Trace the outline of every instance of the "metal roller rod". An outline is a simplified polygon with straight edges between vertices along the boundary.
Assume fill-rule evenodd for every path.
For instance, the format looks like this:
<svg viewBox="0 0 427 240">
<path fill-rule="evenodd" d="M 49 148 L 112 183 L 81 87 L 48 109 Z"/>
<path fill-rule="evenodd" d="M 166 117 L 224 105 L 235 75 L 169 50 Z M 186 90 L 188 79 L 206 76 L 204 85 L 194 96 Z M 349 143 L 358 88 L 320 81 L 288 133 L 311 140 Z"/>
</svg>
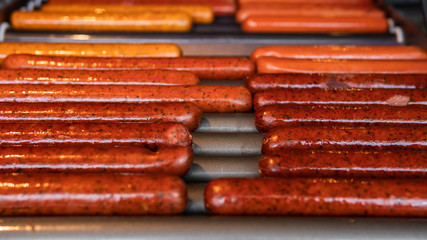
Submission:
<svg viewBox="0 0 427 240">
<path fill-rule="evenodd" d="M 239 132 L 254 133 L 259 133 L 255 126 L 255 117 L 253 113 L 231 113 L 211 114 L 207 113 L 203 115 L 199 128 L 194 132 L 212 133 L 216 132 L 235 133 Z"/>
<path fill-rule="evenodd" d="M 207 184 L 201 183 L 193 183 L 191 184 L 187 184 L 187 191 L 188 199 L 187 206 L 184 212 L 185 215 L 204 215 L 208 214 L 205 208 L 204 203 L 204 189 L 206 185 Z"/>
<path fill-rule="evenodd" d="M 193 139 L 193 149 L 195 155 L 199 155 L 224 156 L 251 156 L 262 155 L 261 150 L 263 138 L 264 134 L 260 133 L 199 133 L 195 132 L 197 133 L 192 133 Z"/>
</svg>

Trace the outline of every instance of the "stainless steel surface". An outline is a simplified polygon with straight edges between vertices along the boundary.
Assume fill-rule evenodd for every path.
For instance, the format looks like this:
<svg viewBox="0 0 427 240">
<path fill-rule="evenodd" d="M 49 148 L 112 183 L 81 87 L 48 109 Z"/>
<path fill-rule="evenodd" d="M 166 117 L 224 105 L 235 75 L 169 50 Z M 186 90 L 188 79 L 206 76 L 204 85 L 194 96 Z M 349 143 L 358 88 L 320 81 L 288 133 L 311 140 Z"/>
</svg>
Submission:
<svg viewBox="0 0 427 240">
<path fill-rule="evenodd" d="M 255 126 L 255 118 L 253 113 L 228 113 L 214 114 L 204 113 L 201 122 L 198 128 L 195 132 L 206 132 L 204 133 L 213 132 L 240 132 L 257 133 L 258 131 Z"/>
<path fill-rule="evenodd" d="M 261 150 L 262 142 L 264 134 L 260 133 L 192 133 L 193 139 L 193 149 L 195 155 L 202 155 L 225 156 L 246 156 L 261 155 Z"/>
<path fill-rule="evenodd" d="M 207 182 L 211 180 L 216 178 L 229 177 L 258 177 L 259 161 L 260 155 L 253 156 L 195 156 L 191 168 L 188 173 L 184 177 L 185 182 L 192 182 L 196 183 Z"/>
<path fill-rule="evenodd" d="M 187 240 L 198 239 L 231 239 L 235 240 L 242 239 L 290 239 L 294 240 L 303 239 L 318 240 L 325 239 L 329 240 L 342 239 L 350 240 L 355 239 L 385 239 L 389 240 L 400 239 L 410 240 L 415 239 L 427 239 L 427 219 L 371 218 L 298 217 L 267 217 L 255 216 L 239 217 L 217 216 L 170 216 L 168 217 L 33 217 L 2 218 L 0 224 L 0 239 L 7 239 L 141 239 L 183 239 Z"/>
<path fill-rule="evenodd" d="M 187 184 L 187 188 L 188 200 L 187 206 L 184 212 L 185 215 L 205 215 L 208 213 L 207 212 L 204 206 L 204 189 L 206 185 L 207 184 L 201 183 L 189 183 L 191 184 Z"/>
</svg>

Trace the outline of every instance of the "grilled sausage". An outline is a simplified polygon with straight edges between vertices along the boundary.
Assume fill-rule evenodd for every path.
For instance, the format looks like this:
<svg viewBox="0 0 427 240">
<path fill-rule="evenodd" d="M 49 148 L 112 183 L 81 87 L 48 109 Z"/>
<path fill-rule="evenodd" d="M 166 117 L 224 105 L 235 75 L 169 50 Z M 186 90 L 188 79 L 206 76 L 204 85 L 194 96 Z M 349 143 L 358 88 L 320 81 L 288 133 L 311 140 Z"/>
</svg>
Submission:
<svg viewBox="0 0 427 240">
<path fill-rule="evenodd" d="M 331 4 L 344 5 L 344 4 L 350 7 L 354 4 L 372 4 L 372 0 L 348 0 L 344 1 L 340 0 L 307 0 L 302 3 L 300 0 L 238 0 L 239 5 L 240 4 L 255 3 L 283 3 L 304 4 L 308 4 L 306 3 L 314 4 L 318 3 L 325 4 Z M 57 0 L 52 0 L 55 1 Z"/>
<path fill-rule="evenodd" d="M 427 126 L 427 107 L 417 106 L 396 107 L 376 105 L 378 106 L 362 106 L 330 105 L 268 105 L 258 109 L 255 114 L 255 123 L 258 130 L 262 132 L 266 132 L 274 128 L 281 127 L 306 126 L 316 126 L 320 125 L 331 126 L 357 126 L 380 125 L 396 126 L 397 125 L 410 125 L 415 127 L 418 125 L 423 125 Z"/>
<path fill-rule="evenodd" d="M 202 80 L 239 80 L 255 72 L 255 64 L 246 58 L 232 57 L 194 57 L 172 58 L 110 58 L 88 57 L 73 57 L 51 56 L 41 56 L 21 54 L 16 55 L 10 55 L 3 61 L 2 68 L 11 69 L 23 68 L 60 70 L 91 70 L 148 69 L 158 69 L 177 70 L 192 71 Z"/>
<path fill-rule="evenodd" d="M 375 17 L 362 17 L 364 18 L 355 17 L 286 17 L 263 16 L 261 17 L 254 16 L 246 19 L 241 25 L 243 32 L 254 33 L 370 33 L 386 33 L 389 28 L 387 19 Z"/>
<path fill-rule="evenodd" d="M 427 74 L 427 60 L 355 60 L 309 59 L 290 59 L 270 57 L 261 57 L 256 61 L 258 73 L 333 73 L 344 73 L 367 74 Z"/>
<path fill-rule="evenodd" d="M 0 60 L 3 60 L 7 55 L 14 54 L 29 54 L 42 55 L 65 56 L 82 56 L 115 57 L 180 57 L 182 54 L 180 47 L 174 44 L 166 43 L 142 43 L 134 44 L 106 43 L 44 43 L 46 42 L 41 43 L 33 42 L 29 43 L 17 42 L 0 42 Z"/>
<path fill-rule="evenodd" d="M 155 150 L 160 147 L 172 145 L 190 146 L 192 142 L 192 137 L 186 127 L 179 123 L 113 123 L 111 124 L 89 123 L 23 123 L 19 124 L 13 123 L 0 123 L 0 146 L 48 146 L 52 145 L 77 146 L 95 145 L 110 146 L 143 146 Z"/>
<path fill-rule="evenodd" d="M 250 93 L 246 88 L 239 86 L 133 86 L 111 85 L 53 85 L 19 84 L 6 85 L 8 84 L 0 84 L 0 102 L 119 102 L 149 103 L 152 102 L 190 102 L 195 104 L 205 112 L 246 112 L 252 110 L 252 97 Z"/>
<path fill-rule="evenodd" d="M 174 122 L 182 123 L 191 131 L 197 129 L 201 121 L 202 116 L 202 112 L 194 103 L 151 103 L 147 104 L 141 103 L 91 103 L 79 102 L 75 103 L 71 102 L 49 103 L 20 103 L 0 102 L 0 123 L 27 123 L 50 122 L 76 122 L 81 123 L 85 122 L 108 123 L 128 122 L 149 123 Z"/>
<path fill-rule="evenodd" d="M 206 209 L 213 214 L 240 215 L 335 215 L 368 216 L 408 216 L 425 217 L 427 213 L 427 207 L 425 203 L 427 199 L 427 185 L 425 180 L 384 179 L 368 180 L 344 179 L 304 179 L 256 178 L 252 179 L 246 178 L 226 178 L 213 180 L 206 185 L 204 196 Z"/>
<path fill-rule="evenodd" d="M 336 178 L 398 178 L 427 178 L 427 156 L 425 152 L 403 151 L 281 151 L 264 154 L 260 159 L 259 166 L 261 175 L 268 177 L 318 177 L 327 178 L 331 177 Z"/>
<path fill-rule="evenodd" d="M 418 126 L 417 128 L 400 126 L 398 127 L 372 126 L 360 127 L 337 127 L 313 126 L 311 127 L 303 127 L 281 128 L 274 129 L 270 131 L 264 136 L 262 148 L 262 153 L 268 153 L 273 151 L 277 151 L 293 149 L 313 149 L 336 150 L 366 150 L 399 149 L 410 149 L 427 150 L 427 126 Z"/>
<path fill-rule="evenodd" d="M 0 70 L 0 83 L 17 84 L 80 84 L 103 85 L 186 85 L 199 85 L 199 79 L 194 73 L 186 71 L 162 70 L 101 70 L 97 71 L 79 70 L 53 70 L 31 69 L 23 69 L 9 70 Z"/>
<path fill-rule="evenodd" d="M 423 106 L 427 106 L 427 91 L 423 89 L 362 89 L 352 88 L 350 89 L 282 89 L 265 91 L 256 93 L 254 97 L 254 106 L 257 110 L 260 106 L 279 104 L 307 104 L 350 105 L 378 105 L 401 106 L 414 105 Z"/>
<path fill-rule="evenodd" d="M 4 173 L 11 172 L 33 173 L 44 172 L 73 173 L 101 173 L 105 172 L 126 173 L 161 173 L 182 176 L 188 171 L 191 166 L 193 157 L 193 151 L 191 147 L 175 146 L 170 146 L 161 148 L 156 151 L 152 151 L 148 149 L 139 147 L 105 147 L 95 146 L 73 147 L 32 147 L 25 146 L 21 147 L 6 147 L 0 148 L 0 172 Z"/>
<path fill-rule="evenodd" d="M 393 60 L 414 59 L 427 59 L 427 52 L 422 48 L 415 46 L 348 46 L 328 45 L 324 46 L 316 45 L 310 46 L 264 46 L 254 50 L 251 55 L 251 60 L 255 61 L 261 57 L 295 58 L 296 59 L 385 59 Z"/>
<path fill-rule="evenodd" d="M 26 12 L 16 11 L 11 14 L 11 23 L 13 28 L 17 30 L 72 31 L 110 31 L 133 32 L 187 32 L 191 30 L 192 26 L 192 19 L 188 14 L 179 12 L 170 13 L 154 12 L 130 13 L 126 14 L 114 13 L 94 14 L 96 13 L 48 13 L 37 11 Z"/>
<path fill-rule="evenodd" d="M 360 88 L 373 88 L 396 89 L 423 89 L 427 88 L 427 74 L 313 74 L 291 73 L 287 73 L 283 74 L 258 74 L 252 75 L 246 78 L 245 83 L 246 87 L 253 93 L 261 91 L 270 90 L 278 88 Z"/>
<path fill-rule="evenodd" d="M 0 214 L 4 216 L 39 215 L 154 215 L 179 214 L 185 209 L 187 201 L 186 185 L 178 176 L 158 175 L 130 175 L 100 174 L 45 174 L 4 174 L 0 175 Z"/>
</svg>

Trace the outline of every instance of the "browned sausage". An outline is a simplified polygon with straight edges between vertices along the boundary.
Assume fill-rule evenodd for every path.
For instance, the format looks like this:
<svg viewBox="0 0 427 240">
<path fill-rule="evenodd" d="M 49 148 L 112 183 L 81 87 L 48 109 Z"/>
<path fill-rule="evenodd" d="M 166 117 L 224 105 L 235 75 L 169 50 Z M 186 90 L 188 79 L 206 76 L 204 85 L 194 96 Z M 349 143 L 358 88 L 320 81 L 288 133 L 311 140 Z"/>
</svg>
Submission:
<svg viewBox="0 0 427 240">
<path fill-rule="evenodd" d="M 426 106 L 427 104 L 427 91 L 423 89 L 364 89 L 353 88 L 349 89 L 286 89 L 272 90 L 256 93 L 254 97 L 254 106 L 256 110 L 261 106 L 277 104 L 317 104 L 362 105 L 371 104 L 378 105 L 401 106 L 413 105 Z"/>
<path fill-rule="evenodd" d="M 345 179 L 303 179 L 293 178 L 289 179 L 271 178 L 226 178 L 213 180 L 206 186 L 204 196 L 206 209 L 213 214 L 240 215 L 324 215 L 379 216 L 407 216 L 425 217 L 427 213 L 427 205 L 423 203 L 427 202 L 427 185 L 425 180 L 385 179 L 367 180 Z"/>
<path fill-rule="evenodd" d="M 312 74 L 290 73 L 283 74 L 257 74 L 247 77 L 245 84 L 248 89 L 253 93 L 260 91 L 269 90 L 279 88 L 361 88 L 408 89 L 423 89 L 427 88 L 427 74 Z"/>
<path fill-rule="evenodd" d="M 194 130 L 199 126 L 202 116 L 202 112 L 194 103 L 151 103 L 147 104 L 139 103 L 86 103 L 82 102 L 78 103 L 67 102 L 59 103 L 20 103 L 0 102 L 0 122 L 18 123 L 22 122 L 27 123 L 50 122 L 88 122 L 107 123 L 130 122 L 149 123 L 172 122 L 178 122 L 183 124 L 190 130 Z"/>
<path fill-rule="evenodd" d="M 372 0 L 347 0 L 343 1 L 341 0 L 304 0 L 306 1 L 302 2 L 299 0 L 239 0 L 237 1 L 239 4 L 256 3 L 265 3 L 267 4 L 282 3 L 303 4 L 318 4 L 316 3 L 325 4 L 329 4 L 346 5 L 350 7 L 355 4 L 362 4 L 373 5 Z M 52 0 L 55 1 L 59 1 L 57 0 Z"/>
<path fill-rule="evenodd" d="M 427 178 L 427 157 L 426 152 L 402 151 L 282 151 L 264 154 L 260 159 L 259 164 L 260 172 L 263 176 L 270 177 L 320 177 L 369 178 Z"/>
<path fill-rule="evenodd" d="M 281 128 L 274 129 L 270 131 L 264 136 L 262 148 L 262 153 L 268 153 L 274 151 L 294 149 L 314 149 L 337 150 L 366 150 L 399 149 L 410 149 L 427 150 L 427 126 L 409 127 L 399 126 L 393 127 L 377 126 L 355 127 L 337 127 L 313 126 L 311 127 L 303 127 Z"/>
<path fill-rule="evenodd" d="M 126 175 L 104 174 L 44 174 L 0 174 L 0 215 L 5 216 L 42 215 L 154 215 L 179 214 L 185 209 L 187 201 L 186 185 L 178 176 L 158 175 Z"/>
<path fill-rule="evenodd" d="M 3 61 L 2 68 L 9 69 L 29 68 L 34 69 L 69 70 L 91 70 L 148 69 L 158 69 L 177 70 L 192 71 L 202 80 L 238 80 L 254 73 L 255 69 L 254 63 L 247 58 L 231 57 L 193 57 L 171 58 L 129 58 L 81 57 L 44 56 L 21 54 L 14 54 L 9 56 Z"/>
<path fill-rule="evenodd" d="M 114 123 L 110 124 L 90 123 L 23 123 L 19 124 L 13 123 L 0 123 L 0 146 L 48 146 L 53 145 L 76 146 L 98 145 L 107 146 L 143 146 L 154 150 L 160 147 L 172 145 L 190 146 L 192 142 L 192 137 L 186 127 L 179 123 Z"/>
<path fill-rule="evenodd" d="M 252 110 L 252 97 L 249 91 L 245 87 L 237 86 L 140 86 L 130 85 L 126 86 L 120 85 L 63 85 L 19 84 L 0 84 L 0 102 L 114 102 L 118 103 L 127 102 L 139 103 L 162 102 L 190 102 L 195 104 L 202 109 L 203 112 L 246 112 Z"/>
<path fill-rule="evenodd" d="M 330 126 L 357 126 L 380 125 L 394 126 L 399 125 L 415 126 L 422 125 L 427 126 L 427 107 L 419 106 L 407 106 L 403 107 L 374 105 L 370 106 L 322 105 L 268 105 L 258 109 L 255 114 L 255 123 L 258 130 L 262 132 L 266 132 L 274 128 L 281 127 L 306 126 L 317 126 L 321 125 Z"/>
<path fill-rule="evenodd" d="M 52 147 L 35 147 L 23 146 L 21 147 L 6 147 L 0 148 L 0 172 L 20 172 L 27 173 L 50 172 L 75 173 L 101 173 L 105 172 L 128 173 L 161 173 L 182 176 L 188 171 L 191 166 L 193 157 L 193 151 L 191 147 L 175 146 L 171 146 L 163 147 L 154 151 L 140 147 L 107 147 L 95 146 L 73 147 L 56 146 Z"/>
<path fill-rule="evenodd" d="M 199 81 L 197 76 L 194 73 L 186 71 L 162 70 L 101 70 L 97 71 L 77 70 L 53 70 L 31 69 L 16 69 L 12 70 L 0 70 L 0 81 L 3 85 L 4 83 L 29 84 L 39 84 L 43 83 L 48 84 L 81 84 L 104 85 L 199 85 Z"/>
</svg>

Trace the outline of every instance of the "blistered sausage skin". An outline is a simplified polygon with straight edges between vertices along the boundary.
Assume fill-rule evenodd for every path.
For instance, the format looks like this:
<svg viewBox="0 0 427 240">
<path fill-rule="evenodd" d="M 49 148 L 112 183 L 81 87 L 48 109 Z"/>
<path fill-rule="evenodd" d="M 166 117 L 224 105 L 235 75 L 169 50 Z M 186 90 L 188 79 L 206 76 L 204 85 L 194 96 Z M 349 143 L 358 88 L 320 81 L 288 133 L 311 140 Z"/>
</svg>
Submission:
<svg viewBox="0 0 427 240">
<path fill-rule="evenodd" d="M 373 88 L 396 89 L 423 89 L 427 88 L 427 74 L 318 74 L 288 73 L 283 74 L 255 74 L 246 78 L 245 83 L 246 87 L 253 93 L 261 91 L 283 88 Z"/>
<path fill-rule="evenodd" d="M 287 179 L 275 178 L 226 178 L 222 179 L 216 179 L 208 183 L 205 189 L 204 197 L 206 209 L 212 214 L 231 215 L 322 215 L 345 216 L 400 216 L 427 217 L 427 206 L 423 203 L 427 202 L 427 185 L 425 180 L 385 179 L 368 180 L 346 179 L 319 179 L 313 178 L 307 179 L 291 178 Z"/>
<path fill-rule="evenodd" d="M 5 216 L 40 215 L 164 215 L 179 214 L 186 208 L 187 196 L 185 183 L 178 176 L 160 175 L 154 174 L 148 175 L 88 174 L 4 174 L 0 175 L 0 215 Z"/>
<path fill-rule="evenodd" d="M 265 91 L 256 93 L 254 97 L 254 108 L 257 109 L 265 105 L 282 104 L 300 104 L 311 105 L 315 104 L 338 105 L 376 105 L 399 106 L 406 106 L 410 105 L 423 106 L 427 106 L 427 91 L 423 89 L 362 89 L 353 88 L 349 89 L 282 89 Z"/>
<path fill-rule="evenodd" d="M 303 3 L 299 0 L 240 0 L 236 1 L 240 4 L 257 3 L 271 3 L 269 4 L 278 3 L 283 3 L 302 4 L 327 4 L 336 5 L 334 4 L 341 5 L 346 5 L 350 7 L 355 4 L 360 4 L 373 5 L 372 0 L 348 0 L 344 1 L 340 0 L 307 0 Z M 58 0 L 53 0 L 56 1 Z"/>
<path fill-rule="evenodd" d="M 330 177 L 337 178 L 427 178 L 427 157 L 426 152 L 408 151 L 353 151 L 280 151 L 268 153 L 261 157 L 259 163 L 260 175 L 267 177 L 315 177 L 328 178 Z"/>
<path fill-rule="evenodd" d="M 190 146 L 192 142 L 192 137 L 186 127 L 179 123 L 96 123 L 23 123 L 19 124 L 13 123 L 0 123 L 0 146 L 49 146 L 53 145 L 76 146 L 98 145 L 103 146 L 142 146 L 154 150 L 158 148 L 171 145 Z"/>
<path fill-rule="evenodd" d="M 202 112 L 194 103 L 151 103 L 147 104 L 141 103 L 86 103 L 82 102 L 78 103 L 69 102 L 53 103 L 20 103 L 0 102 L 0 123 L 27 123 L 50 122 L 81 122 L 109 123 L 128 122 L 149 123 L 176 122 L 184 124 L 190 130 L 194 130 L 199 126 L 202 116 Z"/>
<path fill-rule="evenodd" d="M 404 126 L 387 127 L 383 126 L 349 127 L 330 127 L 321 126 L 281 128 L 274 129 L 270 131 L 264 136 L 262 148 L 262 153 L 269 153 L 275 151 L 298 149 L 351 150 L 377 150 L 400 149 L 427 150 L 427 127 L 423 125 L 418 127 Z"/>
<path fill-rule="evenodd" d="M 422 125 L 427 126 L 427 107 L 417 106 L 408 106 L 402 107 L 374 105 L 372 106 L 316 105 L 270 105 L 259 108 L 255 113 L 255 123 L 258 130 L 262 132 L 266 132 L 272 129 L 280 127 L 307 126 L 354 126 L 385 125 L 390 126 L 403 125 L 417 127 L 417 125 Z"/>
<path fill-rule="evenodd" d="M 82 57 L 44 56 L 21 54 L 10 55 L 3 61 L 2 68 L 7 69 L 39 69 L 62 70 L 120 70 L 143 69 L 158 69 L 188 71 L 195 73 L 201 80 L 239 80 L 255 72 L 255 66 L 253 62 L 246 58 L 234 57 L 193 57 L 171 58 L 119 58 Z"/>
<path fill-rule="evenodd" d="M 140 147 L 102 147 L 98 146 L 66 147 L 62 146 L 40 147 L 23 146 L 21 147 L 4 147 L 0 148 L 0 172 L 43 173 L 53 172 L 58 173 L 148 173 L 161 173 L 182 176 L 190 169 L 193 158 L 193 151 L 191 147 L 175 146 L 169 146 L 160 148 L 155 151 Z"/>
<path fill-rule="evenodd" d="M 194 73 L 186 71 L 162 70 L 101 70 L 97 71 L 81 70 L 53 70 L 31 69 L 7 69 L 5 70 L 0 70 L 0 81 L 3 85 L 4 83 L 15 84 L 80 84 L 103 85 L 157 85 L 161 86 L 176 85 L 199 85 L 199 79 Z"/>
<path fill-rule="evenodd" d="M 19 84 L 0 84 L 0 102 L 111 102 L 121 103 L 125 102 L 142 103 L 165 102 L 188 102 L 196 104 L 204 112 L 246 112 L 252 110 L 252 97 L 249 91 L 245 87 L 237 86 L 140 86 L 130 85 L 126 86 L 120 85 L 63 85 Z"/>
</svg>

